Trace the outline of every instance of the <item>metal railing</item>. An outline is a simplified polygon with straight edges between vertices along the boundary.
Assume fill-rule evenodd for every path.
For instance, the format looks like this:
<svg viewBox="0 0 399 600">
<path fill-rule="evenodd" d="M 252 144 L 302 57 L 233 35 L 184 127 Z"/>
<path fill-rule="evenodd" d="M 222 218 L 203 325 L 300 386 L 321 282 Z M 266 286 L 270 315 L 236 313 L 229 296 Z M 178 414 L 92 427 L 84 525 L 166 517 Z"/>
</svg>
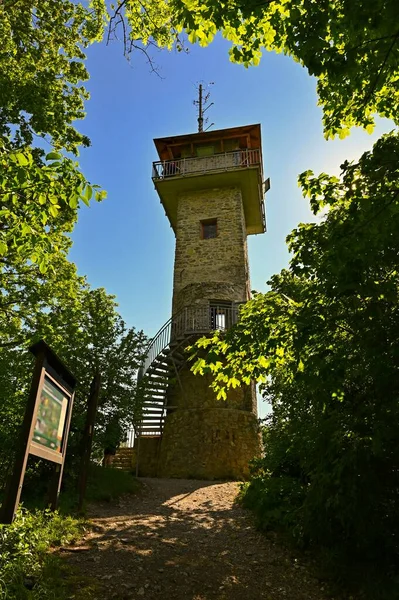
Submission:
<svg viewBox="0 0 399 600">
<path fill-rule="evenodd" d="M 215 304 L 185 307 L 169 319 L 158 332 L 150 342 L 147 348 L 146 356 L 139 370 L 139 380 L 143 377 L 155 359 L 173 340 L 177 340 L 183 336 L 194 334 L 208 333 L 214 330 L 226 330 L 238 321 L 239 303 Z"/>
<path fill-rule="evenodd" d="M 192 157 L 153 162 L 153 180 L 165 179 L 169 177 L 190 175 L 214 171 L 223 171 L 256 166 L 262 167 L 261 162 L 261 149 L 245 149 L 200 157 Z"/>
</svg>

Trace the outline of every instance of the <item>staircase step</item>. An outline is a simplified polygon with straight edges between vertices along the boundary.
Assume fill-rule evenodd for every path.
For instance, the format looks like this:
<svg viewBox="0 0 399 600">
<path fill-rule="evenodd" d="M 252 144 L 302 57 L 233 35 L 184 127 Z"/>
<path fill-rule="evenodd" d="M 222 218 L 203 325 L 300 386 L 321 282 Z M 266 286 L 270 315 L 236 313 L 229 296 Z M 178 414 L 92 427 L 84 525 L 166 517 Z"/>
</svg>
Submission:
<svg viewBox="0 0 399 600">
<path fill-rule="evenodd" d="M 163 367 L 161 364 L 157 363 L 152 363 L 147 372 L 150 375 L 154 374 L 158 374 L 163 376 L 167 376 L 169 372 L 170 368 L 171 367 L 167 366 Z"/>
<path fill-rule="evenodd" d="M 154 365 L 160 365 L 166 368 L 168 367 L 167 363 L 166 362 L 166 357 L 161 353 L 155 358 L 151 364 Z"/>
<path fill-rule="evenodd" d="M 142 405 L 144 409 L 145 408 L 161 408 L 164 406 L 165 402 L 165 395 L 149 394 L 148 394 L 145 399 Z"/>
<path fill-rule="evenodd" d="M 168 383 L 168 382 L 170 378 L 169 373 L 164 372 L 157 369 L 155 369 L 150 372 L 148 372 L 149 376 L 148 378 L 148 382 L 156 383 L 161 382 L 163 382 Z"/>
<path fill-rule="evenodd" d="M 155 396 L 159 396 L 160 398 L 159 402 L 163 402 L 162 401 L 165 397 L 166 393 L 166 389 L 163 390 L 158 388 L 159 389 L 155 388 L 147 390 L 146 396 L 148 397 Z M 159 400 L 155 400 L 156 402 Z"/>
<path fill-rule="evenodd" d="M 171 358 L 176 359 L 180 361 L 184 362 L 185 358 L 184 353 L 183 355 L 180 351 L 172 349 L 168 348 L 170 349 L 166 349 L 162 352 L 166 355 L 167 358 Z"/>
<path fill-rule="evenodd" d="M 145 382 L 145 386 L 147 386 L 151 385 L 155 383 L 156 384 L 167 385 L 168 380 L 170 375 L 163 372 L 162 377 L 158 374 L 151 372 L 147 372 Z"/>
<path fill-rule="evenodd" d="M 152 387 L 157 389 L 161 389 L 166 392 L 169 386 L 173 385 L 176 381 L 176 378 L 170 377 L 171 378 L 166 378 L 161 380 L 153 378 L 150 380 L 151 382 Z M 159 385 L 160 380 L 165 385 Z"/>
<path fill-rule="evenodd" d="M 170 375 L 171 369 L 159 369 L 157 365 L 152 364 L 149 368 L 146 374 L 147 381 L 154 379 L 154 377 L 162 378 L 163 379 L 167 379 Z"/>
<path fill-rule="evenodd" d="M 154 396 L 160 396 L 161 399 L 163 399 L 165 396 L 167 392 L 167 390 L 166 388 L 160 389 L 162 388 L 153 387 L 155 388 L 147 389 L 146 392 L 145 396 L 149 397 Z M 159 400 L 159 401 L 163 401 L 161 400 Z"/>
<path fill-rule="evenodd" d="M 152 390 L 157 391 L 161 391 L 166 392 L 167 388 L 168 387 L 166 383 L 164 385 L 156 383 L 151 383 L 146 386 L 146 391 Z"/>
</svg>

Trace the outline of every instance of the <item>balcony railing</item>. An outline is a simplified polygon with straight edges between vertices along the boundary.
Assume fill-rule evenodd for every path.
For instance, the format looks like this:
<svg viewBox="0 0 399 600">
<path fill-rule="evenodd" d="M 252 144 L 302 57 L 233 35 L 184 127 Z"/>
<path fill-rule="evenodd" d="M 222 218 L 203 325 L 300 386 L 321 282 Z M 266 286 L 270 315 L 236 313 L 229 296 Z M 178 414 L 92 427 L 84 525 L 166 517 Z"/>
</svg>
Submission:
<svg viewBox="0 0 399 600">
<path fill-rule="evenodd" d="M 185 307 L 170 319 L 164 325 L 150 342 L 146 355 L 139 372 L 139 378 L 143 377 L 146 372 L 156 358 L 173 340 L 177 340 L 183 336 L 195 334 L 205 334 L 215 330 L 225 330 L 238 322 L 239 310 L 240 304 L 214 304 L 202 306 L 193 306 Z"/>
<path fill-rule="evenodd" d="M 152 177 L 154 181 L 171 177 L 175 177 L 195 175 L 216 171 L 226 171 L 255 166 L 261 166 L 261 153 L 260 149 L 247 149 L 243 150 L 237 150 L 230 152 L 215 154 L 210 156 L 185 158 L 154 162 L 153 165 L 153 173 Z"/>
</svg>

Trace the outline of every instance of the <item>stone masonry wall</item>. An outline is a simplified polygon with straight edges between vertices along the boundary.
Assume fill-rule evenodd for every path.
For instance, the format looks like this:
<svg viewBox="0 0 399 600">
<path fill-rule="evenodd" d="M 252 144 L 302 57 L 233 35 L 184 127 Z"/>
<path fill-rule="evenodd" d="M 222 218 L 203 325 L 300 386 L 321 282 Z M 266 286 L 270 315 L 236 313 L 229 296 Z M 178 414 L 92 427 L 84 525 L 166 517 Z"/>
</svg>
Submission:
<svg viewBox="0 0 399 600">
<path fill-rule="evenodd" d="M 179 372 L 180 385 L 177 381 L 168 391 L 168 405 L 179 408 L 213 408 L 223 410 L 231 408 L 257 413 L 255 388 L 253 384 L 249 386 L 244 385 L 236 388 L 230 388 L 227 393 L 227 400 L 217 400 L 216 394 L 210 386 L 212 379 L 212 375 L 208 374 L 203 376 L 198 375 L 196 376 L 190 371 L 191 363 L 188 365 L 184 365 Z"/>
<path fill-rule="evenodd" d="M 173 314 L 185 306 L 204 303 L 211 299 L 239 302 L 248 300 L 248 283 L 249 277 L 245 223 L 241 192 L 237 187 L 206 190 L 200 190 L 181 195 L 178 202 L 174 280 Z M 201 221 L 217 218 L 218 234 L 216 238 L 201 239 Z"/>
<path fill-rule="evenodd" d="M 256 416 L 249 412 L 232 409 L 219 409 L 205 408 L 203 409 L 187 409 L 177 410 L 167 417 L 161 445 L 161 455 L 159 468 L 160 476 L 167 477 L 206 479 L 235 479 L 240 480 L 249 478 L 249 461 L 256 456 L 260 456 L 260 436 Z"/>
<path fill-rule="evenodd" d="M 195 376 L 190 372 L 189 365 L 184 365 L 179 374 L 179 381 L 169 388 L 167 395 L 167 405 L 174 408 L 169 410 L 165 423 L 160 452 L 159 477 L 191 477 L 209 479 L 228 478 L 241 479 L 249 476 L 248 462 L 255 456 L 259 456 L 261 447 L 256 412 L 256 397 L 254 385 L 229 390 L 227 401 L 216 400 L 216 395 L 210 387 L 210 377 Z M 249 276 L 245 220 L 240 189 L 232 187 L 193 191 L 180 196 L 178 200 L 174 278 L 173 315 L 182 308 L 208 304 L 210 300 L 233 302 L 243 302 L 249 298 Z M 217 238 L 201 239 L 201 221 L 217 218 Z"/>
</svg>

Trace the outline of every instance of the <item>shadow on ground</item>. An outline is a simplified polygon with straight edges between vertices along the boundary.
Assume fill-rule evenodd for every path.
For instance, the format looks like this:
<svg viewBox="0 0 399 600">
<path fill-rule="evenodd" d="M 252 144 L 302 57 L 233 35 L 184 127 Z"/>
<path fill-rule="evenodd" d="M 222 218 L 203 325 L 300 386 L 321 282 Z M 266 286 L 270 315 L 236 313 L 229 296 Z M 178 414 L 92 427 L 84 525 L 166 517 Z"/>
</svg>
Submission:
<svg viewBox="0 0 399 600">
<path fill-rule="evenodd" d="M 96 528 L 80 543 L 86 550 L 63 553 L 65 560 L 97 580 L 100 586 L 99 599 L 133 600 L 142 598 L 170 600 L 324 600 L 326 596 L 319 583 L 309 573 L 309 569 L 272 538 L 267 538 L 254 529 L 251 516 L 234 502 L 239 486 L 232 482 L 209 482 L 186 480 L 143 479 L 143 490 L 139 495 L 121 500 L 118 505 L 95 506 L 91 515 Z"/>
</svg>

